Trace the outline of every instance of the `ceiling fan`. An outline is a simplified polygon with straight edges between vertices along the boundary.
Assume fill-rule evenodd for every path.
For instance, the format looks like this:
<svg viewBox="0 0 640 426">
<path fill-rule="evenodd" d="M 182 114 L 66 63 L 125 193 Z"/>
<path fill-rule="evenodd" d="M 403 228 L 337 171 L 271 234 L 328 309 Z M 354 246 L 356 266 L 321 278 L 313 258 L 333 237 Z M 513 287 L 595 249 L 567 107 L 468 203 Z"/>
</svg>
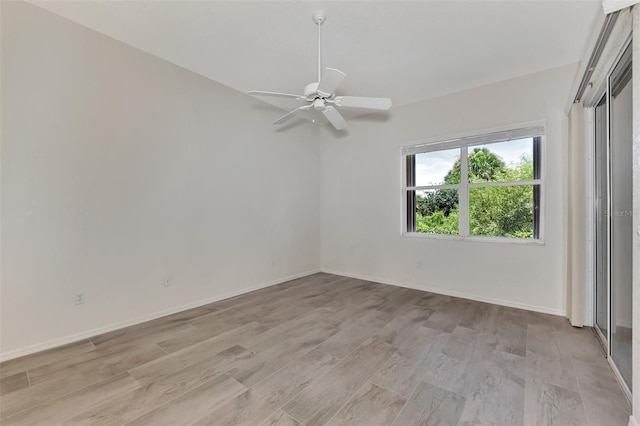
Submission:
<svg viewBox="0 0 640 426">
<path fill-rule="evenodd" d="M 336 107 L 342 107 L 361 108 L 377 110 L 388 110 L 391 106 L 391 99 L 385 98 L 346 96 L 336 96 L 335 91 L 345 77 L 345 73 L 333 68 L 325 68 L 323 73 L 321 63 L 321 28 L 326 19 L 326 14 L 322 11 L 317 11 L 312 14 L 312 18 L 318 27 L 318 81 L 305 86 L 303 95 L 251 90 L 247 93 L 251 95 L 290 98 L 305 102 L 305 104 L 289 112 L 276 120 L 272 124 L 280 124 L 290 119 L 299 111 L 315 110 L 321 112 L 337 131 L 347 128 L 347 123 Z"/>
</svg>

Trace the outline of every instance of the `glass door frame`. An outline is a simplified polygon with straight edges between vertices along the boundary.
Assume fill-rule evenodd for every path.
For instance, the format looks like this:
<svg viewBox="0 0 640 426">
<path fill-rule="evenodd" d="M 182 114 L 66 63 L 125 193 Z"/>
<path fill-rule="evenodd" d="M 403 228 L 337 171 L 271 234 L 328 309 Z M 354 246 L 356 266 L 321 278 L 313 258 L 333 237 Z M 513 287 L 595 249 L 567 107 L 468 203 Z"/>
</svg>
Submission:
<svg viewBox="0 0 640 426">
<path fill-rule="evenodd" d="M 610 341 L 611 325 L 611 222 L 609 218 L 606 221 L 606 241 L 604 245 L 606 270 L 605 283 L 605 287 L 607 291 L 606 304 L 607 308 L 606 321 L 606 333 L 603 332 L 598 324 L 597 317 L 597 301 L 598 295 L 597 281 L 598 277 L 597 268 L 599 264 L 598 258 L 597 241 L 597 236 L 598 218 L 604 214 L 608 218 L 607 212 L 611 211 L 610 174 L 611 167 L 610 144 L 610 75 L 609 72 L 606 77 L 606 82 L 605 91 L 598 97 L 598 101 L 592 109 L 593 119 L 593 130 L 594 134 L 593 143 L 593 197 L 594 201 L 593 206 L 593 231 L 594 236 L 593 241 L 593 308 L 593 320 L 594 328 L 606 352 L 607 358 L 610 358 L 611 350 Z M 596 107 L 605 99 L 605 132 L 604 149 L 601 155 L 606 155 L 606 164 L 607 188 L 606 194 L 607 196 L 605 212 L 599 211 L 600 205 L 597 192 L 598 182 L 598 174 L 595 169 L 603 162 L 599 162 L 596 153 L 598 149 L 597 144 L 597 135 L 595 130 L 596 122 Z"/>
<path fill-rule="evenodd" d="M 611 182 L 611 114 L 611 75 L 622 59 L 624 52 L 633 44 L 630 36 L 622 47 L 605 78 L 605 83 L 600 91 L 595 103 L 587 109 L 591 115 L 592 120 L 589 131 L 592 136 L 591 143 L 592 161 L 590 161 L 591 172 L 591 182 L 590 195 L 592 199 L 592 205 L 590 221 L 592 240 L 591 244 L 592 256 L 591 280 L 593 289 L 592 300 L 592 319 L 593 327 L 606 353 L 606 358 L 622 388 L 623 392 L 630 402 L 632 399 L 632 392 L 621 374 L 612 357 L 611 349 L 611 326 L 612 320 L 611 297 L 611 216 L 607 213 L 606 263 L 607 313 L 606 317 L 607 325 L 606 336 L 597 324 L 597 276 L 598 254 L 596 248 L 597 243 L 596 232 L 598 221 L 597 182 L 598 177 L 596 170 L 598 163 L 596 155 L 596 107 L 606 97 L 606 138 L 605 138 L 607 174 L 607 192 L 606 213 L 611 212 L 612 205 Z"/>
</svg>

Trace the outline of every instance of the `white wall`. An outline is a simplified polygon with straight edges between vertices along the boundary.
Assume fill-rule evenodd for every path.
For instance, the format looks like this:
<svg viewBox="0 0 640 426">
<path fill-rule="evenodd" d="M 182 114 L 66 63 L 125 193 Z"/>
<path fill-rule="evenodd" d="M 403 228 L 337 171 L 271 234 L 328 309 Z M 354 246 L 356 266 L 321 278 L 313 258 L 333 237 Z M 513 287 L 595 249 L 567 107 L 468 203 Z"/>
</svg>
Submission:
<svg viewBox="0 0 640 426">
<path fill-rule="evenodd" d="M 402 284 L 467 297 L 558 314 L 565 313 L 566 288 L 565 251 L 567 212 L 567 119 L 564 109 L 577 66 L 573 64 L 394 109 L 388 120 L 351 120 L 349 134 L 339 139 L 325 133 L 322 146 L 321 263 L 324 270 L 385 282 Z M 402 215 L 401 146 L 421 139 L 531 121 L 547 119 L 547 133 L 544 157 L 545 246 L 428 239 L 401 236 Z"/>
<path fill-rule="evenodd" d="M 5 359 L 165 312 L 246 291 L 255 286 L 318 269 L 319 264 L 319 152 L 317 128 L 303 125 L 275 133 L 269 119 L 279 113 L 240 93 L 26 3 L 2 1 L 2 271 L 0 352 Z M 85 292 L 86 304 L 74 306 L 74 293 Z M 165 289 L 162 284 L 164 277 L 171 276 L 174 285 Z"/>
</svg>

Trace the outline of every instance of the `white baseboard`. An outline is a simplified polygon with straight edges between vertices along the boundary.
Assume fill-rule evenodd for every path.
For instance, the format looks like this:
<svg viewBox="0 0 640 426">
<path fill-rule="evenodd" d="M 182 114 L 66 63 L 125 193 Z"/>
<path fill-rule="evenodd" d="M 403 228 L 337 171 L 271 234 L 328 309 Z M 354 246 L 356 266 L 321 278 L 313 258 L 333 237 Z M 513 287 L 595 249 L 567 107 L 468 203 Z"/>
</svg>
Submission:
<svg viewBox="0 0 640 426">
<path fill-rule="evenodd" d="M 629 418 L 629 421 L 628 426 L 640 426 L 636 420 L 635 420 L 633 415 L 632 414 Z"/>
<path fill-rule="evenodd" d="M 320 268 L 321 272 L 344 276 L 352 278 L 375 282 L 423 291 L 426 291 L 438 294 L 493 304 L 521 309 L 553 315 L 566 317 L 566 310 L 555 309 L 505 300 L 479 296 L 467 293 L 448 290 L 448 289 L 437 288 L 407 283 L 350 273 L 342 271 L 338 271 L 325 268 Z"/>
<path fill-rule="evenodd" d="M 0 362 L 1 362 L 53 348 L 93 337 L 101 334 L 163 317 L 169 315 L 198 307 L 268 287 L 321 272 L 319 268 L 301 273 L 296 274 L 259 284 L 237 291 L 230 292 L 209 298 L 199 300 L 194 302 L 146 315 L 78 333 L 17 349 L 0 353 Z"/>
</svg>

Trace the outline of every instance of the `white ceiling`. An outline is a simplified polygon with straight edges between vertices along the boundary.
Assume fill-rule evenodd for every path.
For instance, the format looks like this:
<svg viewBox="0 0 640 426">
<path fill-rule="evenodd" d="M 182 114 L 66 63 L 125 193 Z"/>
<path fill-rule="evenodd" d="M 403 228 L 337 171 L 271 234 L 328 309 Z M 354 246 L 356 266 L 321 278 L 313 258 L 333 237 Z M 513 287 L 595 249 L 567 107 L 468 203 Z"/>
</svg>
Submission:
<svg viewBox="0 0 640 426">
<path fill-rule="evenodd" d="M 392 97 L 394 107 L 574 62 L 580 60 L 595 17 L 602 12 L 598 0 L 559 1 L 553 0 L 522 1 L 518 0 L 488 1 L 351 1 L 329 2 L 277 1 L 49 1 L 31 3 L 243 92 L 251 89 L 301 93 L 304 86 L 316 79 L 317 67 L 316 57 L 317 29 L 311 18 L 312 11 L 323 9 L 329 17 L 323 27 L 323 65 L 340 69 L 347 74 L 338 94 Z M 292 101 L 284 100 L 279 106 L 289 108 Z"/>
</svg>

